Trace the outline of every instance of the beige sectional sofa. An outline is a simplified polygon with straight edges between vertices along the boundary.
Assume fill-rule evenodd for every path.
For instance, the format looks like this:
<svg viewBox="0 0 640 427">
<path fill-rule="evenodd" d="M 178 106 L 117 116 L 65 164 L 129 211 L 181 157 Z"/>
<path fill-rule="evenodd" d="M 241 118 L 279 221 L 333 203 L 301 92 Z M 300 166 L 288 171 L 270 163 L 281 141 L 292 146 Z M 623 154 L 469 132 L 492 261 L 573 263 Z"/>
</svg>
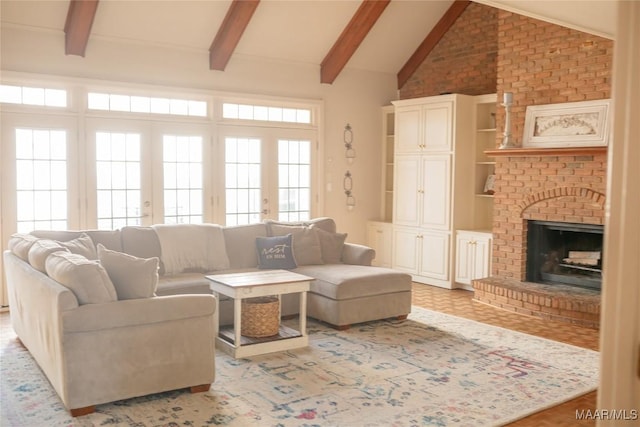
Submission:
<svg viewBox="0 0 640 427">
<path fill-rule="evenodd" d="M 214 332 L 218 319 L 223 324 L 233 323 L 233 303 L 220 300 L 219 313 L 215 313 L 215 299 L 204 275 L 257 270 L 263 260 L 256 249 L 256 239 L 277 236 L 289 236 L 297 266 L 292 270 L 314 278 L 308 300 L 308 315 L 342 329 L 356 323 L 392 317 L 406 318 L 411 309 L 411 277 L 406 274 L 370 265 L 375 253 L 371 248 L 345 242 L 346 235 L 337 233 L 335 222 L 329 218 L 319 218 L 308 222 L 292 223 L 265 222 L 256 224 L 225 227 L 212 224 L 189 225 L 128 226 L 116 231 L 37 231 L 28 236 L 14 236 L 4 256 L 9 294 L 11 320 L 16 333 L 45 373 L 67 407 L 76 415 L 90 410 L 93 405 L 168 390 L 189 387 L 194 391 L 205 390 L 214 379 Z M 284 295 L 282 302 L 282 316 L 297 314 L 299 308 L 297 295 Z"/>
</svg>

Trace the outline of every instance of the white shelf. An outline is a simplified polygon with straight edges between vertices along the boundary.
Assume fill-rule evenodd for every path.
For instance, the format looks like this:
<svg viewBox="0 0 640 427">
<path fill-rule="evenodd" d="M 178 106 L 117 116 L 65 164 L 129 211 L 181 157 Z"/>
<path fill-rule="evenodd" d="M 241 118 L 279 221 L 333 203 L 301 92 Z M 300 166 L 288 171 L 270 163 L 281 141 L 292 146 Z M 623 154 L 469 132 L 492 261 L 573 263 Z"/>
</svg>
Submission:
<svg viewBox="0 0 640 427">
<path fill-rule="evenodd" d="M 495 126 L 495 118 L 497 102 L 497 94 L 491 94 L 489 95 L 482 95 L 475 97 L 474 127 L 476 128 L 474 145 L 475 160 L 474 187 L 475 192 L 474 205 L 475 227 L 479 229 L 491 229 L 493 221 L 493 203 L 494 195 L 484 193 L 485 183 L 489 175 L 495 174 L 495 167 L 496 163 L 495 159 L 488 156 L 484 151 L 495 149 L 497 130 Z"/>
</svg>

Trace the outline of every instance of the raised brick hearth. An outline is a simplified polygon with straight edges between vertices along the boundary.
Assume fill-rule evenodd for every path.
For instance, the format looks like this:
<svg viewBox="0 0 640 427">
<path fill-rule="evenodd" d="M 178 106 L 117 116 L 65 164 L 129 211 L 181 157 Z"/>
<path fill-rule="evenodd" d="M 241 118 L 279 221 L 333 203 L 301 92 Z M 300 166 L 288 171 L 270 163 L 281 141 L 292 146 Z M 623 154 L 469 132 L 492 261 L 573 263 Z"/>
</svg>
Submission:
<svg viewBox="0 0 640 427">
<path fill-rule="evenodd" d="M 474 291 L 474 300 L 517 313 L 553 320 L 561 321 L 595 329 L 599 329 L 600 302 L 600 292 L 592 290 L 563 285 L 551 285 L 518 281 L 518 280 L 493 277 L 473 281 Z"/>
</svg>

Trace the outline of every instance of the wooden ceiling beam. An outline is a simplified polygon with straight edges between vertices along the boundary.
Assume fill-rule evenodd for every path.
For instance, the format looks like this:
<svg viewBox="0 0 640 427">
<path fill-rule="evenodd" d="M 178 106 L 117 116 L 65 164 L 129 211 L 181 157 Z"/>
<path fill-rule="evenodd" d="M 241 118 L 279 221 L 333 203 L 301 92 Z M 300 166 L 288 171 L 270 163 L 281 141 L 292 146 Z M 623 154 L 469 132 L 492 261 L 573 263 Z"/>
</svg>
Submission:
<svg viewBox="0 0 640 427">
<path fill-rule="evenodd" d="M 65 54 L 70 55 L 76 55 L 84 57 L 96 11 L 98 6 L 99 0 L 71 0 L 69 6 L 64 29 L 65 33 Z"/>
<path fill-rule="evenodd" d="M 209 49 L 210 55 L 210 69 L 223 71 L 227 64 L 248 24 L 260 1 L 261 0 L 233 0 L 221 25 Z"/>
<path fill-rule="evenodd" d="M 398 90 L 402 87 L 423 62 L 461 14 L 471 2 L 467 0 L 455 0 L 447 11 L 438 22 L 398 73 L 397 80 Z"/>
<path fill-rule="evenodd" d="M 342 70 L 387 6 L 391 0 L 364 0 L 326 56 L 321 63 L 321 83 L 326 83 L 331 84 Z"/>
</svg>

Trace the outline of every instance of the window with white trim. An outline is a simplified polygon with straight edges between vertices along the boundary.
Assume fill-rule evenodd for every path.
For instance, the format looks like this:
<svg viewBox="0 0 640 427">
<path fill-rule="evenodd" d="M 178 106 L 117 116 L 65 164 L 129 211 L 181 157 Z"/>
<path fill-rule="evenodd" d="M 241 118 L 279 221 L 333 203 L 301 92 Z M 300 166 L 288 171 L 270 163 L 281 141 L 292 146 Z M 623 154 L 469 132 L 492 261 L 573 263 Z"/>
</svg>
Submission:
<svg viewBox="0 0 640 427">
<path fill-rule="evenodd" d="M 63 89 L 24 86 L 6 85 L 0 85 L 0 102 L 3 103 L 29 105 L 35 106 L 58 107 L 67 107 L 67 91 Z"/>
<path fill-rule="evenodd" d="M 90 110 L 98 110 L 120 112 L 159 114 L 182 116 L 207 117 L 208 102 L 200 100 L 181 99 L 160 97 L 138 96 L 121 94 L 89 92 L 87 96 L 88 101 L 87 105 Z"/>
<path fill-rule="evenodd" d="M 225 119 L 231 119 L 274 122 L 279 122 L 303 124 L 311 124 L 312 120 L 312 111 L 308 108 L 292 108 L 280 106 L 253 105 L 247 104 L 229 103 L 225 102 L 222 106 L 222 117 Z"/>
</svg>

